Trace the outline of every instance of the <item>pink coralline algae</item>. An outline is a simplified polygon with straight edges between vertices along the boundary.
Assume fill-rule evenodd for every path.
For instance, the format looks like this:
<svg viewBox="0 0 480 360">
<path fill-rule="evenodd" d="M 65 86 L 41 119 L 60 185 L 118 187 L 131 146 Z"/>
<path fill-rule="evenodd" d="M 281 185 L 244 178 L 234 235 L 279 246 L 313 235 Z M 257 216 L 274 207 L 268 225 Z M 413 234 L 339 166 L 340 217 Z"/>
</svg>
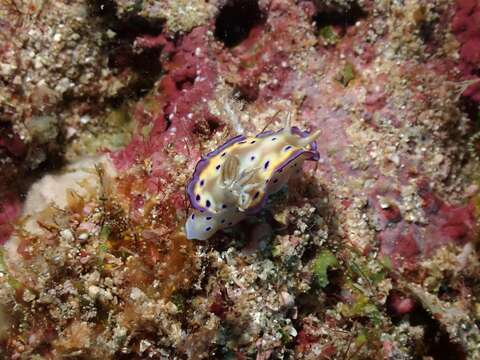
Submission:
<svg viewBox="0 0 480 360">
<path fill-rule="evenodd" d="M 452 30 L 461 44 L 460 51 L 460 68 L 462 72 L 467 79 L 477 79 L 477 81 L 467 88 L 463 95 L 470 97 L 476 102 L 480 102 L 480 78 L 478 78 L 478 72 L 480 69 L 480 2 L 477 0 L 458 0 L 456 6 L 456 12 L 452 20 Z"/>
<path fill-rule="evenodd" d="M 149 47 L 154 46 L 164 46 L 163 51 L 172 51 L 171 60 L 162 64 L 169 73 L 158 82 L 158 93 L 155 98 L 159 110 L 153 114 L 145 114 L 144 106 L 141 102 L 137 107 L 136 117 L 140 124 L 147 124 L 152 122 L 153 126 L 146 139 L 140 134 L 136 135 L 131 143 L 123 150 L 112 155 L 117 168 L 124 169 L 150 156 L 154 159 L 153 166 L 156 171 L 161 171 L 162 164 L 165 159 L 161 154 L 169 143 L 178 153 L 191 157 L 197 155 L 188 151 L 195 151 L 193 133 L 209 115 L 206 102 L 212 95 L 216 72 L 211 60 L 210 50 L 206 46 L 206 28 L 197 28 L 183 38 L 178 46 L 173 49 L 171 43 L 162 36 L 157 38 L 141 37 L 136 40 L 137 46 Z"/>
<path fill-rule="evenodd" d="M 8 239 L 13 231 L 15 221 L 20 213 L 21 207 L 21 203 L 19 199 L 12 195 L 8 196 L 4 196 L 0 201 L 0 245 L 3 245 Z"/>
<path fill-rule="evenodd" d="M 392 291 L 387 301 L 387 305 L 392 313 L 396 316 L 400 316 L 411 312 L 414 310 L 416 305 L 414 300 L 397 291 Z"/>
<path fill-rule="evenodd" d="M 472 203 L 462 206 L 452 206 L 439 199 L 422 180 L 418 188 L 418 194 L 421 200 L 421 208 L 425 217 L 423 225 L 406 220 L 399 210 L 397 202 L 401 202 L 399 193 L 393 191 L 386 193 L 373 192 L 369 198 L 377 216 L 378 238 L 381 244 L 380 249 L 382 254 L 390 257 L 397 265 L 405 261 L 414 265 L 420 256 L 428 256 L 442 246 L 449 244 L 463 245 L 473 240 L 476 233 L 475 207 Z M 389 202 L 382 201 L 378 198 L 389 198 Z"/>
</svg>

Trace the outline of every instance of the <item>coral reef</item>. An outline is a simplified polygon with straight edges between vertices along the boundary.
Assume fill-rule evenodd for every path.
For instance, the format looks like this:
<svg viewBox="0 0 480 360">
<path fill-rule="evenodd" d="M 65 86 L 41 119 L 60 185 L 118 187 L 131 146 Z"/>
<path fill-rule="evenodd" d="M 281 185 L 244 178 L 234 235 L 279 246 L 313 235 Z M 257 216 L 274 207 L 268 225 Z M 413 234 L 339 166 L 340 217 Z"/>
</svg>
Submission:
<svg viewBox="0 0 480 360">
<path fill-rule="evenodd" d="M 394 1 L 348 0 L 303 0 L 133 1 L 127 0 L 23 1 L 8 0 L 0 3 L 0 250 L 0 357 L 15 359 L 63 358 L 312 359 L 479 359 L 480 265 L 476 248 L 479 202 L 478 98 L 475 84 L 478 68 L 478 2 L 474 0 Z M 186 187 L 202 154 L 206 154 L 237 135 L 252 137 L 263 131 L 280 129 L 287 113 L 299 114 L 291 125 L 303 129 L 322 129 L 316 145 L 321 161 L 304 163 L 302 176 L 290 179 L 287 186 L 272 195 L 256 215 L 218 232 L 206 242 L 187 241 L 184 226 L 190 209 Z"/>
</svg>

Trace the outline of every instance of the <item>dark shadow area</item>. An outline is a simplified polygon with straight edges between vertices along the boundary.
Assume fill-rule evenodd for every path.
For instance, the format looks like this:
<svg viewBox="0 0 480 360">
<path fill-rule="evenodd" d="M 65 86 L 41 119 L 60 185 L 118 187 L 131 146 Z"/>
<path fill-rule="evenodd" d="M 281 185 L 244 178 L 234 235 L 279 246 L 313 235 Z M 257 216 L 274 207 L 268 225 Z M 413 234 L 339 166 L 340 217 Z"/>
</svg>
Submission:
<svg viewBox="0 0 480 360">
<path fill-rule="evenodd" d="M 337 26 L 345 29 L 354 25 L 358 21 L 362 19 L 367 17 L 368 14 L 363 10 L 357 2 L 351 4 L 349 8 L 331 9 L 333 8 L 319 8 L 317 14 L 314 19 L 317 29 L 320 29 L 326 26 Z"/>
<path fill-rule="evenodd" d="M 480 106 L 474 101 L 468 97 L 464 96 L 460 96 L 460 107 L 463 112 L 467 114 L 468 117 L 472 122 L 475 131 L 480 130 L 480 122 L 478 121 L 480 118 Z"/>
<path fill-rule="evenodd" d="M 88 7 L 90 16 L 100 21 L 100 26 L 107 30 L 113 31 L 116 34 L 104 45 L 104 50 L 108 59 L 108 63 L 109 67 L 120 72 L 128 67 L 138 75 L 136 80 L 131 84 L 127 90 L 122 92 L 111 100 L 112 106 L 117 107 L 128 97 L 133 98 L 141 97 L 149 91 L 162 72 L 160 57 L 163 47 L 146 48 L 139 51 L 135 51 L 134 46 L 134 42 L 137 37 L 146 35 L 155 36 L 161 34 L 164 22 L 159 20 L 151 20 L 138 15 L 135 8 L 129 13 L 119 18 L 117 16 L 117 8 L 115 2 L 111 0 L 89 0 Z"/>
<path fill-rule="evenodd" d="M 215 38 L 223 43 L 227 47 L 234 47 L 247 38 L 252 28 L 262 23 L 265 19 L 265 15 L 260 8 L 257 0 L 229 0 L 220 10 L 215 22 Z"/>
<path fill-rule="evenodd" d="M 35 138 L 29 143 L 22 146 L 22 150 L 17 152 L 12 152 L 15 148 L 14 140 L 16 136 L 11 123 L 0 123 L 0 139 L 12 139 L 12 144 L 6 143 L 0 143 L 0 158 L 3 159 L 0 166 L 0 200 L 6 194 L 17 194 L 21 199 L 25 198 L 31 185 L 45 173 L 55 171 L 61 168 L 65 165 L 63 143 L 65 142 L 61 123 L 56 126 L 58 133 L 55 139 L 45 143 L 39 143 Z"/>
<path fill-rule="evenodd" d="M 254 102 L 258 99 L 260 89 L 257 83 L 243 83 L 236 85 L 236 86 L 234 90 L 234 96 L 240 101 L 244 101 L 250 103 Z"/>
<path fill-rule="evenodd" d="M 402 315 L 398 315 L 392 307 L 387 306 L 387 313 L 391 318 L 394 325 L 397 326 L 403 321 L 408 321 L 411 326 L 421 326 L 424 330 L 424 335 L 420 342 L 415 346 L 416 350 L 416 359 L 431 357 L 435 360 L 449 360 L 453 359 L 460 360 L 465 360 L 467 356 L 462 346 L 452 341 L 449 335 L 438 320 L 434 319 L 430 313 L 426 309 L 421 306 L 415 306 L 412 312 Z M 387 304 L 390 302 L 387 299 Z M 393 295 L 391 293 L 389 297 Z"/>
<path fill-rule="evenodd" d="M 433 40 L 434 40 L 435 34 L 435 23 L 430 21 L 422 21 L 421 25 L 420 23 L 419 35 L 423 42 L 427 44 Z"/>
<path fill-rule="evenodd" d="M 196 121 L 194 124 L 192 131 L 193 134 L 202 137 L 211 136 L 217 131 L 225 126 L 221 119 L 209 113 L 205 115 L 204 120 Z"/>
</svg>

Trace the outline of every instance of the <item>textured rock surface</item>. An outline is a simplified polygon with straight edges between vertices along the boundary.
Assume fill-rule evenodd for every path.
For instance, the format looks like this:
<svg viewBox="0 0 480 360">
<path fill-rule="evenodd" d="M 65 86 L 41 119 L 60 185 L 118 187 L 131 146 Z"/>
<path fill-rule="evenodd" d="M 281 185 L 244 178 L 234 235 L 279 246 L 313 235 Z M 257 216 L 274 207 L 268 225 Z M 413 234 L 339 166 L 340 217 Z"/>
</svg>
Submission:
<svg viewBox="0 0 480 360">
<path fill-rule="evenodd" d="M 33 1 L 20 5 L 13 1 L 2 2 L 0 57 L 0 243 L 7 241 L 0 260 L 0 355 L 9 358 L 56 358 L 65 356 L 92 358 L 176 358 L 337 359 L 478 358 L 480 265 L 476 254 L 479 158 L 477 93 L 471 82 L 477 75 L 478 1 L 296 1 L 290 0 L 154 1 Z M 318 166 L 305 164 L 304 175 L 291 181 L 287 190 L 277 193 L 261 214 L 217 235 L 204 245 L 187 241 L 182 229 L 188 209 L 185 187 L 199 158 L 236 134 L 255 135 L 265 128 L 280 129 L 288 112 L 297 113 L 297 127 L 323 129 L 318 144 L 321 159 Z"/>
</svg>

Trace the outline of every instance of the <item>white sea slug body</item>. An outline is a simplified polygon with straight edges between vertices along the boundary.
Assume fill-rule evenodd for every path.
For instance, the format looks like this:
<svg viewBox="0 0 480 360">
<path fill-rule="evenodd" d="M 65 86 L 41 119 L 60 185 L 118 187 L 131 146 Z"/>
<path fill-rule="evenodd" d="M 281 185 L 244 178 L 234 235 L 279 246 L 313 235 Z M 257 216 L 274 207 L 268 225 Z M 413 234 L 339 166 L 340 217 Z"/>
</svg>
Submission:
<svg viewBox="0 0 480 360">
<path fill-rule="evenodd" d="M 311 134 L 307 132 L 303 132 L 296 127 L 287 127 L 276 132 L 269 131 L 261 133 L 254 137 L 236 136 L 215 150 L 208 154 L 198 162 L 192 178 L 187 187 L 188 196 L 193 209 L 189 215 L 186 224 L 186 230 L 187 238 L 191 239 L 206 240 L 219 230 L 234 225 L 242 220 L 247 216 L 259 212 L 267 200 L 269 195 L 278 191 L 285 185 L 292 174 L 300 172 L 304 160 L 319 160 L 319 155 L 315 141 L 320 132 L 316 131 Z"/>
</svg>

